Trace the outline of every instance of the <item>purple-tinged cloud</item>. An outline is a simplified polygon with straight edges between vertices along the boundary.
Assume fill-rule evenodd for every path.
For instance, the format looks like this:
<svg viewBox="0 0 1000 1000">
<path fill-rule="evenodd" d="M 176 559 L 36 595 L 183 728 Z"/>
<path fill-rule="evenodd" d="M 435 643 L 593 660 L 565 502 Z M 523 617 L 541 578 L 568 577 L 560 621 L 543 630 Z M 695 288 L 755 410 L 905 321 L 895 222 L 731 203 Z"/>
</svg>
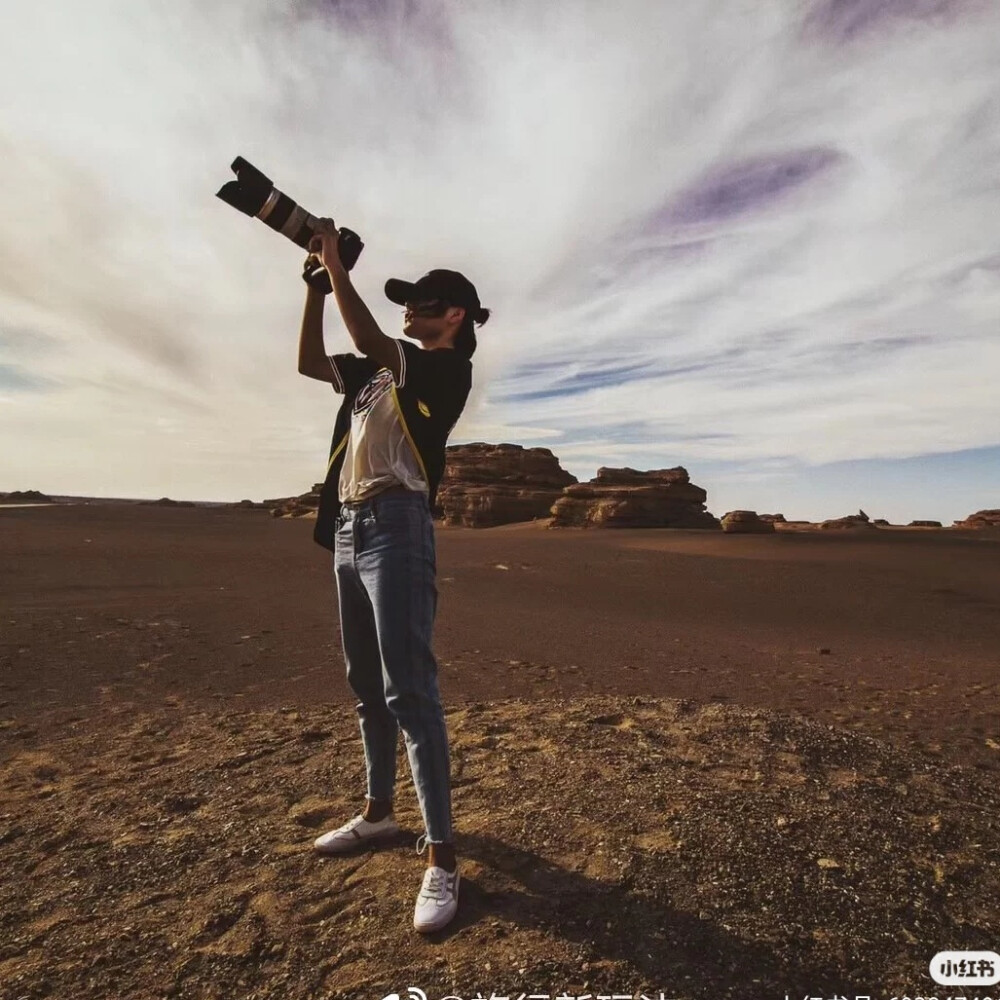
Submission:
<svg viewBox="0 0 1000 1000">
<path fill-rule="evenodd" d="M 693 223 L 718 221 L 770 207 L 792 191 L 828 174 L 845 161 L 844 155 L 835 149 L 817 147 L 795 150 L 746 160 L 712 170 L 686 189 L 674 196 L 653 221 L 652 228 L 656 228 L 662 223 Z"/>
<path fill-rule="evenodd" d="M 849 43 L 860 37 L 891 26 L 893 22 L 910 21 L 944 22 L 961 5 L 955 0 L 820 0 L 807 15 L 804 26 L 806 35 L 837 43 Z"/>
</svg>

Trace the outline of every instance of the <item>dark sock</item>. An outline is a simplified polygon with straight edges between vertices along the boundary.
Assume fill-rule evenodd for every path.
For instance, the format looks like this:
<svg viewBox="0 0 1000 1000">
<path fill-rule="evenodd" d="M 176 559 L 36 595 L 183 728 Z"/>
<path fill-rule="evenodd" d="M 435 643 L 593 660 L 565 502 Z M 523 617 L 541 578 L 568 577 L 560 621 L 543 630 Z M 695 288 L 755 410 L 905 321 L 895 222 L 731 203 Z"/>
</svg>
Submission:
<svg viewBox="0 0 1000 1000">
<path fill-rule="evenodd" d="M 377 822 L 392 813 L 392 804 L 378 801 L 368 800 L 363 814 L 364 818 L 370 822 Z"/>
</svg>

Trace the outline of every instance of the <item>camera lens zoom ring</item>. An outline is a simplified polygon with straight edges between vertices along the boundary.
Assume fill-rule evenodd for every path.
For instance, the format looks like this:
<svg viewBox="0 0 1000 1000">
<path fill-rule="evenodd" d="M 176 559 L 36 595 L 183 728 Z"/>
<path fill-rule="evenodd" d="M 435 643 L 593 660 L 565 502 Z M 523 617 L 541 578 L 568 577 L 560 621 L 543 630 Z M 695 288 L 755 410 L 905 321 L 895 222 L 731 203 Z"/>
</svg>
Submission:
<svg viewBox="0 0 1000 1000">
<path fill-rule="evenodd" d="M 265 222 L 277 204 L 281 196 L 281 192 L 277 188 L 273 188 L 262 206 L 257 213 L 257 217 Z"/>
</svg>

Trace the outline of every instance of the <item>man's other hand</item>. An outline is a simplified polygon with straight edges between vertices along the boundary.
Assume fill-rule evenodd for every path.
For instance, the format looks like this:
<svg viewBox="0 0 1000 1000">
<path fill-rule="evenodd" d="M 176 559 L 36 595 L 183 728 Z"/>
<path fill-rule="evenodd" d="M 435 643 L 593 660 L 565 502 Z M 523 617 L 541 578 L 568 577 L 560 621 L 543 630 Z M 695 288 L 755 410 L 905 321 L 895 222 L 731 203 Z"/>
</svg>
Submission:
<svg viewBox="0 0 1000 1000">
<path fill-rule="evenodd" d="M 317 253 L 321 262 L 327 270 L 332 275 L 334 271 L 345 271 L 338 249 L 340 235 L 333 219 L 321 218 L 317 223 L 309 247 L 310 253 Z"/>
</svg>

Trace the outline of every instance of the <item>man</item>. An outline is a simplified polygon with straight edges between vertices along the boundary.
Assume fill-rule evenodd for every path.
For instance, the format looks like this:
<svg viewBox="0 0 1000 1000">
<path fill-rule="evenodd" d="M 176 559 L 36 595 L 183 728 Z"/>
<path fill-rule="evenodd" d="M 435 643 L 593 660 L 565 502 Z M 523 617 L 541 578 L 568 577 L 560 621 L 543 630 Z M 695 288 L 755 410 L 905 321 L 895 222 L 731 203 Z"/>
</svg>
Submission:
<svg viewBox="0 0 1000 1000">
<path fill-rule="evenodd" d="M 384 335 L 354 288 L 337 252 L 339 234 L 332 219 L 320 219 L 306 264 L 307 274 L 318 258 L 327 271 L 344 323 L 360 354 L 326 354 L 322 331 L 324 295 L 309 284 L 299 346 L 299 373 L 331 383 L 344 397 L 338 414 L 313 538 L 333 553 L 347 679 L 356 696 L 369 787 L 364 812 L 315 840 L 316 851 L 340 854 L 360 844 L 373 844 L 400 831 L 392 812 L 398 733 L 401 728 L 426 831 L 417 841 L 417 854 L 429 846 L 429 859 L 414 911 L 414 928 L 425 933 L 443 928 L 456 913 L 460 877 L 453 843 L 448 741 L 431 641 L 437 602 L 435 550 L 432 513 L 444 465 L 447 438 L 463 410 L 470 390 L 475 334 L 472 325 L 489 319 L 471 282 L 455 271 L 433 270 L 414 283 L 391 278 L 384 287 L 388 299 L 405 307 L 404 334 L 417 343 Z"/>
</svg>

